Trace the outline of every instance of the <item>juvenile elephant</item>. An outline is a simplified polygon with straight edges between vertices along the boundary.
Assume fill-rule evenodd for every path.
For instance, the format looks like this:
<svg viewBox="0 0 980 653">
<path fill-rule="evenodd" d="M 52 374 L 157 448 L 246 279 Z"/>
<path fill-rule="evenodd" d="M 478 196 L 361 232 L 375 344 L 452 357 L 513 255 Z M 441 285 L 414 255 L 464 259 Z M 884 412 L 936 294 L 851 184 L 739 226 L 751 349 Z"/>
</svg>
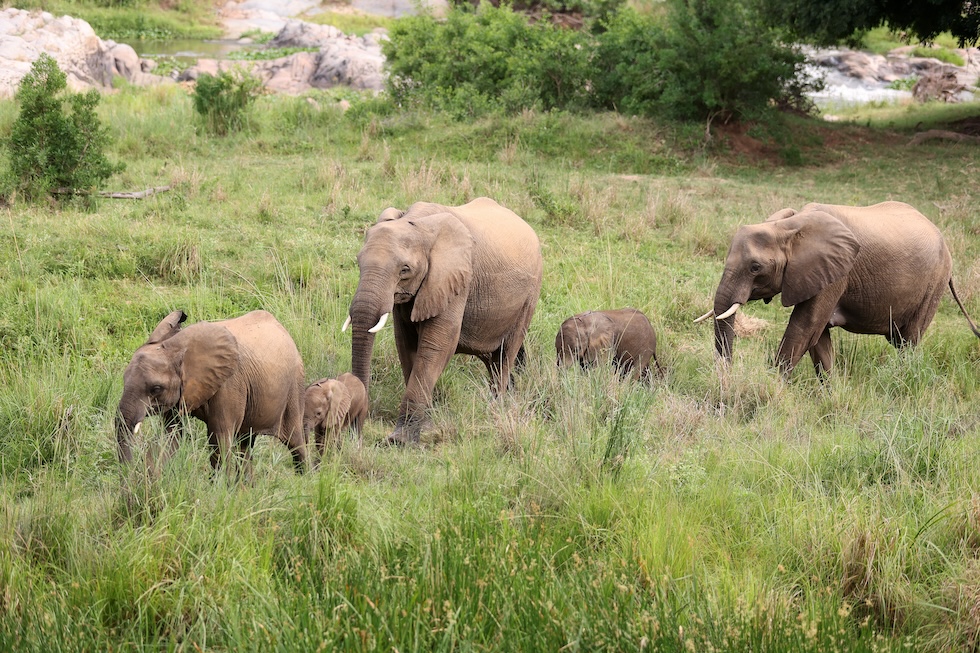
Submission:
<svg viewBox="0 0 980 653">
<path fill-rule="evenodd" d="M 368 411 L 368 399 L 366 390 L 360 379 L 350 373 L 344 373 L 336 378 L 323 378 L 307 386 L 305 393 L 305 401 L 303 425 L 307 434 L 313 432 L 320 458 L 324 455 L 325 443 L 327 439 L 333 439 L 339 447 L 342 428 L 346 426 L 351 428 L 357 436 L 360 445 L 362 427 Z"/>
<path fill-rule="evenodd" d="M 303 471 L 307 458 L 306 440 L 303 425 L 304 368 L 298 350 L 285 328 L 268 311 L 255 311 L 240 317 L 216 322 L 199 322 L 182 330 L 181 325 L 186 319 L 185 312 L 178 310 L 164 318 L 134 355 L 124 373 L 124 387 L 117 414 L 116 431 L 121 462 L 132 460 L 132 438 L 148 415 L 163 413 L 167 435 L 163 460 L 172 455 L 179 443 L 181 415 L 190 414 L 206 423 L 211 451 L 211 465 L 215 470 L 232 457 L 232 444 L 237 443 L 247 466 L 256 433 L 273 434 L 289 447 L 297 471 Z"/>
<path fill-rule="evenodd" d="M 747 301 L 761 299 L 767 302 L 781 292 L 782 305 L 795 307 L 775 357 L 782 374 L 789 375 L 805 352 L 809 352 L 818 376 L 831 371 L 833 355 L 830 329 L 836 326 L 855 333 L 884 335 L 895 347 L 917 344 L 934 316 L 947 286 L 978 338 L 980 334 L 958 299 L 953 284 L 951 255 L 938 228 L 914 208 L 901 202 L 886 202 L 866 207 L 808 204 L 800 212 L 784 208 L 762 223 L 741 227 L 734 236 L 714 301 L 714 308 L 696 321 L 714 316 L 716 350 L 724 359 L 731 360 L 735 311 Z"/>
<path fill-rule="evenodd" d="M 388 207 L 366 234 L 365 243 L 357 257 L 361 277 L 344 326 L 352 325 L 352 371 L 368 388 L 374 335 L 392 315 L 395 341 L 406 386 L 395 429 L 387 441 L 394 443 L 417 442 L 430 404 L 435 383 L 455 353 L 474 354 L 486 364 L 494 392 L 505 390 L 539 297 L 543 267 L 539 241 L 533 229 L 517 215 L 488 198 L 480 198 L 458 208 L 418 201 L 406 211 Z"/>
<path fill-rule="evenodd" d="M 650 379 L 650 366 L 651 360 L 658 374 L 663 373 L 656 356 L 656 337 L 654 329 L 645 314 L 634 308 L 622 308 L 617 310 L 591 311 L 570 317 L 563 322 L 556 337 L 555 346 L 559 365 L 577 361 L 583 368 L 597 364 L 600 359 L 611 359 L 612 363 L 622 374 L 644 379 Z"/>
</svg>

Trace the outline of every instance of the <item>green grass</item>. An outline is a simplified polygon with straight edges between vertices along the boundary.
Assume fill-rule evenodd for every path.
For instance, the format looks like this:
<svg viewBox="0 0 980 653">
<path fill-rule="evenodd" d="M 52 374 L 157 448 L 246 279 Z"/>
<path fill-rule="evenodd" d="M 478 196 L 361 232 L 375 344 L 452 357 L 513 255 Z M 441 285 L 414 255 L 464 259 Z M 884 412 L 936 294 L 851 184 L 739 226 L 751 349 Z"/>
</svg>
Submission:
<svg viewBox="0 0 980 653">
<path fill-rule="evenodd" d="M 893 31 L 886 27 L 879 27 L 869 31 L 862 39 L 862 46 L 875 53 L 884 55 L 896 48 L 910 45 L 910 41 L 903 39 L 901 34 Z M 948 33 L 942 33 L 932 42 L 941 49 L 947 52 L 958 48 L 958 42 Z M 936 55 L 922 54 L 917 56 L 934 56 Z M 956 65 L 964 65 L 960 63 Z"/>
<path fill-rule="evenodd" d="M 346 34 L 362 36 L 378 28 L 390 28 L 395 19 L 352 11 L 338 11 L 329 9 L 308 17 L 309 22 L 334 26 Z"/>
<path fill-rule="evenodd" d="M 110 188 L 123 191 L 170 184 L 173 190 L 140 201 L 104 200 L 95 208 L 16 204 L 0 209 L 0 619 L 1 650 L 562 650 L 942 651 L 976 646 L 980 535 L 977 393 L 980 388 L 980 347 L 948 297 L 918 350 L 897 353 L 881 338 L 834 333 L 838 369 L 825 385 L 816 381 L 807 361 L 784 383 L 770 365 L 789 312 L 776 302 L 745 309 L 770 326 L 738 343 L 730 370 L 716 366 L 710 328 L 691 322 L 710 305 L 733 230 L 781 208 L 815 201 L 862 204 L 901 198 L 937 222 L 952 248 L 957 288 L 976 318 L 980 316 L 980 215 L 976 213 L 978 149 L 943 143 L 906 148 L 911 127 L 949 118 L 930 105 L 902 117 L 835 125 L 797 118 L 751 130 L 751 136 L 770 149 L 795 147 L 801 160 L 791 167 L 728 149 L 720 133 L 705 145 L 702 130 L 613 115 L 527 114 L 457 124 L 429 114 L 368 111 L 373 104 L 347 92 L 315 94 L 319 108 L 301 98 L 262 96 L 244 132 L 216 139 L 197 128 L 189 97 L 180 88 L 123 89 L 102 101 L 99 112 L 116 138 L 110 154 L 128 164 Z M 510 395 L 491 401 L 482 363 L 455 358 L 437 385 L 433 430 L 412 450 L 373 447 L 391 431 L 403 387 L 390 328 L 380 332 L 374 356 L 371 414 L 362 450 L 348 442 L 314 474 L 294 477 L 286 448 L 264 436 L 257 444 L 254 484 L 240 487 L 209 473 L 204 432 L 199 422 L 156 484 L 118 469 L 112 424 L 126 363 L 159 319 L 179 307 L 194 320 L 227 318 L 259 307 L 272 311 L 294 336 L 311 380 L 350 369 L 350 336 L 339 331 L 358 280 L 355 258 L 365 231 L 383 208 L 425 200 L 455 204 L 490 195 L 527 219 L 541 237 L 546 268 L 542 294 L 527 341 L 529 360 Z M 610 370 L 568 371 L 554 368 L 553 336 L 566 316 L 588 309 L 629 305 L 646 311 L 657 329 L 667 377 L 650 387 L 621 383 Z M 7 133 L 17 111 L 0 101 L 0 134 Z M 330 108 L 340 96 L 355 102 L 347 114 Z M 160 436 L 161 424 L 150 419 L 147 437 Z"/>
<path fill-rule="evenodd" d="M 14 6 L 20 9 L 35 9 L 47 11 L 57 16 L 66 15 L 82 19 L 89 23 L 99 37 L 126 43 L 136 40 L 175 39 L 199 39 L 218 38 L 223 32 L 216 22 L 216 16 L 209 2 L 183 2 L 172 4 L 162 4 L 132 0 L 109 3 L 96 0 L 25 0 L 15 3 L 4 0 L 0 6 Z"/>
</svg>

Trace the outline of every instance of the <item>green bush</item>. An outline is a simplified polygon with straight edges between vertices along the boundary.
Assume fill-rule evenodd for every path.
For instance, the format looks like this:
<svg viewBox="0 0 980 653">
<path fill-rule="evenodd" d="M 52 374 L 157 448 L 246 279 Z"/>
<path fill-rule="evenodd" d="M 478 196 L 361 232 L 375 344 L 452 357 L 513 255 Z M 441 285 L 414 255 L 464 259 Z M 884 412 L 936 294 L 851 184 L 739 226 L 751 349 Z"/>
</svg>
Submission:
<svg viewBox="0 0 980 653">
<path fill-rule="evenodd" d="M 444 22 L 422 15 L 400 20 L 391 28 L 390 39 L 383 45 L 390 73 L 387 89 L 398 103 L 417 102 L 463 116 L 477 115 L 495 110 L 516 111 L 527 109 L 581 108 L 588 105 L 589 50 L 585 34 L 558 28 L 546 22 L 533 23 L 509 8 L 484 4 L 474 11 L 463 8 L 453 8 Z"/>
<path fill-rule="evenodd" d="M 620 12 L 599 37 L 595 66 L 596 99 L 599 105 L 648 115 L 663 114 L 683 120 L 701 120 L 706 118 L 755 115 L 774 103 L 801 104 L 803 86 L 796 80 L 805 59 L 796 48 L 781 42 L 778 33 L 766 26 L 762 18 L 748 3 L 726 0 L 668 0 L 668 11 L 663 24 L 629 11 Z"/>
<path fill-rule="evenodd" d="M 89 191 L 98 187 L 113 174 L 123 169 L 123 165 L 111 163 L 104 154 L 109 138 L 108 130 L 101 124 L 95 110 L 100 96 L 94 89 L 84 94 L 66 93 L 66 77 L 52 57 L 42 53 L 22 81 L 16 96 L 21 109 L 12 127 L 8 145 L 13 183 L 28 199 L 35 199 L 57 189 L 65 198 L 79 191 Z"/>
<path fill-rule="evenodd" d="M 196 111 L 203 119 L 205 128 L 211 133 L 222 135 L 239 130 L 245 125 L 248 109 L 257 97 L 261 83 L 254 77 L 237 69 L 235 72 L 222 71 L 217 75 L 203 74 L 197 79 L 193 96 L 193 104 Z"/>
</svg>

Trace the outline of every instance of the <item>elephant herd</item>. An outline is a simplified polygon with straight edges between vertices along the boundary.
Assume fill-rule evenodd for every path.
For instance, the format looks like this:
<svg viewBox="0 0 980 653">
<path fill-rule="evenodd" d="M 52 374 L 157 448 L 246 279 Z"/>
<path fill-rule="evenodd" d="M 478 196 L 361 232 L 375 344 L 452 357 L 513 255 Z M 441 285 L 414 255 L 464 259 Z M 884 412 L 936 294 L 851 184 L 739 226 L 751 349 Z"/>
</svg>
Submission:
<svg viewBox="0 0 980 653">
<path fill-rule="evenodd" d="M 182 329 L 187 315 L 178 310 L 165 317 L 135 353 L 126 369 L 116 423 L 119 457 L 124 463 L 132 460 L 132 441 L 147 415 L 162 414 L 166 436 L 146 457 L 151 470 L 171 455 L 179 443 L 183 415 L 190 415 L 206 423 L 213 469 L 229 463 L 237 454 L 247 466 L 256 433 L 275 435 L 288 447 L 298 471 L 312 462 L 307 440 L 312 433 L 319 454 L 349 426 L 358 436 L 367 415 L 374 335 L 391 319 L 405 388 L 389 443 L 417 443 L 426 423 L 435 383 L 455 353 L 475 355 L 486 364 L 494 394 L 505 391 L 525 356 L 523 343 L 540 294 L 544 264 L 535 231 L 516 214 L 486 197 L 455 208 L 421 201 L 403 211 L 388 207 L 368 230 L 357 258 L 360 278 L 343 328 L 352 330 L 352 372 L 306 385 L 302 359 L 290 335 L 271 313 L 259 311 L 219 322 L 200 322 Z M 953 287 L 951 255 L 937 227 L 907 203 L 887 202 L 867 207 L 808 204 L 801 210 L 783 209 L 759 224 L 740 227 L 733 238 L 711 310 L 695 321 L 714 319 L 716 351 L 723 359 L 731 360 L 735 313 L 747 301 L 776 297 L 794 309 L 775 356 L 780 370 L 788 375 L 807 352 L 819 376 L 831 372 L 833 354 L 829 328 L 884 336 L 896 347 L 916 344 L 933 318 L 947 286 L 976 336 L 980 335 Z M 645 380 L 663 372 L 656 355 L 656 336 L 648 318 L 635 308 L 580 313 L 565 320 L 555 338 L 557 364 L 577 363 L 584 367 L 608 360 L 627 376 Z"/>
</svg>

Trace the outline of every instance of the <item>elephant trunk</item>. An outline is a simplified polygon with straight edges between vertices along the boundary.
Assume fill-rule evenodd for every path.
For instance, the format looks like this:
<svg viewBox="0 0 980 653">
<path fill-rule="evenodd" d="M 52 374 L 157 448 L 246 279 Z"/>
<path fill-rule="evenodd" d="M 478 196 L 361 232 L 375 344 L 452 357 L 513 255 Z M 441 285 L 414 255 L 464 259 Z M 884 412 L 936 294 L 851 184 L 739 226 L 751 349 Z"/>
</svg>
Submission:
<svg viewBox="0 0 980 653">
<path fill-rule="evenodd" d="M 391 285 L 377 275 L 369 275 L 362 272 L 360 281 L 349 311 L 350 324 L 352 329 L 352 372 L 368 389 L 370 382 L 370 368 L 376 331 L 382 327 L 387 316 L 392 310 L 394 305 L 393 290 L 387 286 Z"/>
<path fill-rule="evenodd" d="M 115 427 L 118 449 L 118 456 L 121 463 L 130 463 L 132 459 L 132 438 L 139 430 L 140 426 L 146 415 L 145 405 L 128 397 L 124 394 L 118 408 Z"/>
<path fill-rule="evenodd" d="M 715 345 L 717 354 L 726 361 L 731 361 L 733 353 L 733 342 L 735 335 L 734 327 L 737 308 L 747 300 L 739 296 L 741 294 L 731 291 L 728 287 L 724 277 L 716 292 L 713 310 L 715 316 L 714 323 Z M 725 316 L 720 319 L 716 316 Z"/>
</svg>

